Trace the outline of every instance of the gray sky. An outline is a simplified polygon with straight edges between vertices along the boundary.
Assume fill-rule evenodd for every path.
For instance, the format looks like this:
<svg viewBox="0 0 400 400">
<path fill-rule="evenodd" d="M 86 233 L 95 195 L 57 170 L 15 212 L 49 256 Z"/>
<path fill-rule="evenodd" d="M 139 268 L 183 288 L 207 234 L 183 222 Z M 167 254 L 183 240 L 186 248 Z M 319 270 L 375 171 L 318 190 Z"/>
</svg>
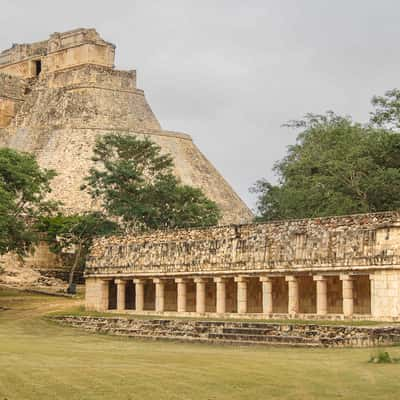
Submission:
<svg viewBox="0 0 400 400">
<path fill-rule="evenodd" d="M 82 0 L 0 0 L 0 49 L 8 48 L 12 44 L 46 39 L 50 33 L 81 27 L 95 27 L 104 39 L 117 44 L 116 68 L 138 70 L 138 87 L 144 89 L 151 106 L 165 129 L 189 133 L 200 148 L 232 185 L 242 198 L 253 208 L 255 198 L 247 190 L 259 177 L 273 179 L 272 164 L 285 154 L 286 146 L 294 142 L 296 133 L 280 126 L 290 119 L 300 118 L 307 112 L 319 113 L 329 110 L 351 115 L 357 120 L 366 121 L 371 110 L 370 97 L 400 85 L 400 2 L 396 0 L 220 0 L 125 0 L 104 1 Z"/>
</svg>

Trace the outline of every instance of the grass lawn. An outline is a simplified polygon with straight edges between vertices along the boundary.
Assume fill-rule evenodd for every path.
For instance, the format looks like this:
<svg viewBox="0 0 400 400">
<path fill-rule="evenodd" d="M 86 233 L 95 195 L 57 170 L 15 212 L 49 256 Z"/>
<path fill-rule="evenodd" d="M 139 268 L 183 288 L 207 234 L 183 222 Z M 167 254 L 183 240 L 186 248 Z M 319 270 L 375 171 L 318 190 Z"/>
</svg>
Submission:
<svg viewBox="0 0 400 400">
<path fill-rule="evenodd" d="M 44 314 L 80 306 L 76 300 L 33 294 L 24 294 L 14 291 L 0 289 L 0 307 L 10 308 L 0 312 L 0 400 L 54 399 L 83 400 L 99 399 L 126 400 L 202 399 L 207 400 L 310 399 L 400 399 L 400 364 L 371 364 L 367 362 L 373 350 L 369 349 L 303 349 L 256 347 L 241 347 L 136 341 L 131 339 L 86 333 L 77 329 L 58 326 L 44 318 Z M 400 358 L 400 348 L 389 348 L 390 355 Z"/>
</svg>

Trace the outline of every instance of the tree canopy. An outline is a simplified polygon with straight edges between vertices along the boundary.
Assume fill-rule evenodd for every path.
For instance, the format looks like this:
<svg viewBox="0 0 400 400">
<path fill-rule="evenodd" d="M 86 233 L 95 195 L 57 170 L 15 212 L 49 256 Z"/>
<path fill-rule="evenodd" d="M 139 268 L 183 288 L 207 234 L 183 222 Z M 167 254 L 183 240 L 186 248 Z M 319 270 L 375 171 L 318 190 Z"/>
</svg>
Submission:
<svg viewBox="0 0 400 400">
<path fill-rule="evenodd" d="M 376 126 L 390 130 L 398 131 L 400 128 L 400 89 L 393 89 L 386 92 L 384 96 L 374 96 L 372 99 L 372 105 L 376 108 L 371 114 L 371 123 Z"/>
<path fill-rule="evenodd" d="M 147 138 L 142 139 L 136 136 L 128 134 L 107 134 L 97 140 L 94 150 L 94 158 L 95 166 L 91 168 L 84 187 L 94 199 L 100 199 L 105 209 L 109 215 L 117 217 L 129 228 L 139 229 L 144 228 L 167 228 L 215 225 L 221 216 L 216 204 L 205 196 L 202 190 L 181 184 L 173 173 L 173 161 L 170 155 L 161 153 L 161 148 Z"/>
<path fill-rule="evenodd" d="M 38 230 L 43 234 L 42 238 L 49 244 L 50 250 L 57 254 L 65 252 L 70 252 L 74 254 L 74 260 L 70 270 L 69 283 L 69 292 L 75 292 L 70 288 L 73 282 L 74 274 L 79 265 L 83 265 L 88 254 L 93 241 L 96 237 L 107 236 L 118 232 L 118 224 L 108 219 L 101 212 L 89 212 L 91 213 L 67 215 L 59 214 L 53 216 L 51 215 L 40 218 L 38 225 Z"/>
<path fill-rule="evenodd" d="M 0 148 L 0 254 L 4 254 L 10 251 L 15 251 L 21 255 L 25 254 L 32 244 L 36 242 L 38 238 L 35 226 L 37 220 L 40 215 L 44 215 L 55 208 L 55 204 L 44 200 L 45 196 L 50 190 L 50 181 L 55 175 L 54 171 L 42 169 L 39 167 L 33 155 L 6 148 Z"/>
<path fill-rule="evenodd" d="M 301 129 L 295 145 L 289 146 L 287 154 L 282 160 L 276 163 L 274 169 L 278 178 L 278 184 L 273 184 L 265 180 L 259 180 L 251 190 L 258 193 L 257 211 L 261 220 L 267 220 L 287 218 L 303 218 L 354 213 L 383 211 L 400 208 L 400 135 L 395 132 L 377 127 L 378 119 L 380 127 L 385 124 L 382 112 L 377 109 L 371 125 L 365 126 L 354 122 L 348 117 L 341 117 L 331 112 L 324 115 L 309 114 L 303 120 L 294 122 L 290 125 Z M 391 113 L 391 124 L 395 119 Z"/>
</svg>

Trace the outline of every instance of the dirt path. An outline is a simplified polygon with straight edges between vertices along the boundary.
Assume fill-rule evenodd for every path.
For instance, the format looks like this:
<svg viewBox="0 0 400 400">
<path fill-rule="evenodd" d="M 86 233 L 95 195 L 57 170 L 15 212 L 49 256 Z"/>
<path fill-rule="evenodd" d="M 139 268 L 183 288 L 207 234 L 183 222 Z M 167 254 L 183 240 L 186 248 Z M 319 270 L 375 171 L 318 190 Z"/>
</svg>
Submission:
<svg viewBox="0 0 400 400">
<path fill-rule="evenodd" d="M 83 298 L 67 298 L 31 293 L 14 289 L 9 289 L 2 287 L 0 289 L 0 321 L 12 321 L 37 318 L 51 312 L 55 312 L 83 306 L 84 302 Z"/>
</svg>

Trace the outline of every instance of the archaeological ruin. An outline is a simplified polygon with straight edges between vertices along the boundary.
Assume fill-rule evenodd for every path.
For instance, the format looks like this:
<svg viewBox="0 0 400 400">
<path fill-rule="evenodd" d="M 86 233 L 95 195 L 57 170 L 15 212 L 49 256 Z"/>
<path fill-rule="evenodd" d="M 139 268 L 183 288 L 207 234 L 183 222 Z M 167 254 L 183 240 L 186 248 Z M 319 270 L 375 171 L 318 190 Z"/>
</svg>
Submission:
<svg viewBox="0 0 400 400">
<path fill-rule="evenodd" d="M 105 238 L 95 242 L 86 271 L 86 306 L 88 310 L 160 315 L 212 316 L 264 318 L 349 318 L 395 320 L 400 318 L 400 214 L 396 212 L 251 224 L 252 213 L 186 134 L 163 130 L 147 102 L 143 90 L 136 88 L 136 71 L 121 71 L 114 68 L 115 46 L 103 40 L 94 29 L 78 29 L 53 35 L 47 40 L 30 44 L 14 44 L 11 48 L 0 53 L 0 145 L 34 153 L 41 167 L 54 169 L 58 174 L 52 183 L 51 199 L 62 201 L 65 212 L 81 212 L 99 208 L 80 187 L 91 165 L 92 150 L 97 136 L 119 131 L 148 136 L 175 159 L 175 174 L 186 184 L 201 188 L 221 208 L 223 225 L 210 228 L 151 232 L 130 236 Z M 45 245 L 40 245 L 29 263 L 36 268 L 53 267 L 58 262 Z"/>
<path fill-rule="evenodd" d="M 133 236 L 103 238 L 94 245 L 86 272 L 86 306 L 88 310 L 161 315 L 174 315 L 221 317 L 336 319 L 344 318 L 394 320 L 400 319 L 400 212 L 382 213 L 240 225 L 233 225 L 199 229 L 156 231 Z"/>
<path fill-rule="evenodd" d="M 92 150 L 97 136 L 105 134 L 123 132 L 139 135 L 145 135 L 161 147 L 162 151 L 173 155 L 176 175 L 185 184 L 201 188 L 206 195 L 217 203 L 222 213 L 221 224 L 250 222 L 253 214 L 220 174 L 199 150 L 187 134 L 163 130 L 151 109 L 142 90 L 136 87 L 136 70 L 125 71 L 117 70 L 114 65 L 115 45 L 103 40 L 95 29 L 76 29 L 71 31 L 53 34 L 46 40 L 29 44 L 16 44 L 0 53 L 0 145 L 33 153 L 41 167 L 56 170 L 57 176 L 52 180 L 50 199 L 62 202 L 64 213 L 76 213 L 99 209 L 100 205 L 92 200 L 86 192 L 81 190 L 83 180 L 92 164 Z M 66 277 L 67 271 L 60 260 L 42 243 L 36 248 L 34 256 L 25 257 L 24 264 L 50 276 Z M 8 263 L 20 263 L 12 254 L 2 258 Z"/>
<path fill-rule="evenodd" d="M 90 210 L 97 207 L 86 192 L 79 190 L 91 165 L 92 149 L 97 136 L 107 133 L 126 132 L 138 135 L 146 135 L 174 158 L 176 175 L 186 184 L 201 188 L 208 197 L 217 203 L 222 212 L 222 223 L 243 223 L 251 220 L 252 214 L 244 203 L 195 145 L 189 135 L 163 130 L 146 100 L 143 90 L 136 88 L 136 70 L 121 71 L 114 68 L 115 46 L 103 40 L 94 29 L 78 29 L 67 32 L 52 34 L 48 40 L 29 44 L 14 44 L 11 48 L 0 53 L 0 145 L 34 153 L 41 167 L 54 169 L 58 174 L 52 183 L 51 198 L 63 202 L 65 211 L 78 212 Z"/>
</svg>

